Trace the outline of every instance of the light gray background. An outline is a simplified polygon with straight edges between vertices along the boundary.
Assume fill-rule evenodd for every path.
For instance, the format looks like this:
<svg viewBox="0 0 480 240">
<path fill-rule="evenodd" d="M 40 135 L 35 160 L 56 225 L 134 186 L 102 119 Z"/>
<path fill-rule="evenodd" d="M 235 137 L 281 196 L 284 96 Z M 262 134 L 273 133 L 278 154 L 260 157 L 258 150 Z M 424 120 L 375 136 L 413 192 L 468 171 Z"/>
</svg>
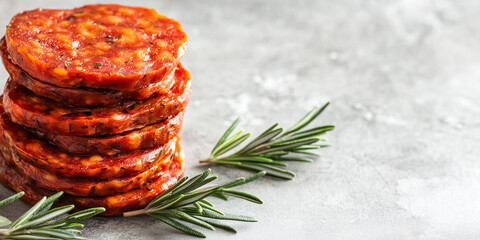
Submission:
<svg viewBox="0 0 480 240">
<path fill-rule="evenodd" d="M 220 230 L 213 232 L 205 231 L 209 239 L 383 239 L 480 239 L 480 231 L 480 66 L 480 1 L 410 0 L 388 1 L 321 1 L 317 0 L 267 1 L 197 1 L 122 1 L 118 3 L 150 7 L 181 22 L 189 37 L 189 47 L 183 62 L 192 75 L 194 89 L 182 132 L 187 159 L 187 175 L 191 176 L 205 170 L 196 160 L 205 158 L 228 124 L 239 115 L 243 117 L 243 128 L 257 133 L 276 121 L 286 125 L 291 124 L 314 106 L 330 100 L 333 104 L 315 124 L 335 124 L 338 129 L 328 135 L 333 147 L 321 151 L 322 157 L 312 164 L 290 164 L 298 176 L 292 181 L 283 181 L 267 178 L 240 189 L 259 195 L 265 202 L 262 206 L 236 200 L 226 203 L 218 202 L 219 208 L 256 217 L 259 223 L 234 223 L 240 232 L 234 235 Z M 191 239 L 177 231 L 147 217 L 129 219 L 99 218 L 86 222 L 85 236 L 100 239 Z M 69 8 L 99 1 L 2 1 L 0 7 L 0 25 L 7 25 L 11 17 L 21 10 L 42 7 Z M 214 166 L 213 171 L 223 180 L 248 173 Z M 2 214 L 13 218 L 28 208 L 21 202 L 0 210 Z M 5 81 L 8 73 L 0 68 L 0 80 Z M 0 198 L 12 193 L 0 187 Z"/>
</svg>

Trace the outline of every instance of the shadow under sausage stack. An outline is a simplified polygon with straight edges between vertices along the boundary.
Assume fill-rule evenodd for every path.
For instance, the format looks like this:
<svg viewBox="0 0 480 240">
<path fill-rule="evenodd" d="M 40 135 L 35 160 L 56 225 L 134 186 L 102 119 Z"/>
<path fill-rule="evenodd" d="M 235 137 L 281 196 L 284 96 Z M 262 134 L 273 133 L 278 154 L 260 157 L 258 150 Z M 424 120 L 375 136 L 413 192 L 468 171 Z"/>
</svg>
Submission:
<svg viewBox="0 0 480 240">
<path fill-rule="evenodd" d="M 38 9 L 22 12 L 12 18 L 0 47 L 3 62 L 10 76 L 6 84 L 0 109 L 0 151 L 0 181 L 16 191 L 25 191 L 24 200 L 32 204 L 44 196 L 49 196 L 59 191 L 66 192 L 57 204 L 75 204 L 77 210 L 92 207 L 106 207 L 105 215 L 118 215 L 126 211 L 142 208 L 158 195 L 176 183 L 183 174 L 184 166 L 178 135 L 182 124 L 184 111 L 190 97 L 191 83 L 189 73 L 178 63 L 185 52 L 186 36 L 178 22 L 160 15 L 153 9 L 115 5 L 89 5 L 71 10 L 50 10 Z"/>
</svg>

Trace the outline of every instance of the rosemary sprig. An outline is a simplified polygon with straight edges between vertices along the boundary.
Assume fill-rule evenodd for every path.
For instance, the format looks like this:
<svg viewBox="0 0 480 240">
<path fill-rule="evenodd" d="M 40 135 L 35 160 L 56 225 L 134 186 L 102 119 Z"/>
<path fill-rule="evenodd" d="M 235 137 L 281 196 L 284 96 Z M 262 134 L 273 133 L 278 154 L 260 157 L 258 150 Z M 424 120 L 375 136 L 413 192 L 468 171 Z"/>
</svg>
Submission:
<svg viewBox="0 0 480 240">
<path fill-rule="evenodd" d="M 7 229 L 0 229 L 0 239 L 35 239 L 58 240 L 65 239 L 87 239 L 79 236 L 81 231 L 73 228 L 82 227 L 84 226 L 78 222 L 92 217 L 106 210 L 103 208 L 91 208 L 68 215 L 62 218 L 61 217 L 72 210 L 75 207 L 72 205 L 68 205 L 52 209 L 51 208 L 55 200 L 57 200 L 64 192 L 59 192 L 47 198 L 43 198 L 14 222 L 14 223 L 10 225 L 10 221 L 6 222 L 4 221 L 0 226 L 0 227 L 11 226 Z M 0 201 L 0 206 L 6 205 L 21 197 L 24 193 L 20 192 L 4 200 Z"/>
<path fill-rule="evenodd" d="M 291 180 L 295 177 L 295 173 L 284 168 L 287 167 L 286 161 L 290 161 L 311 162 L 313 158 L 319 155 L 310 151 L 311 150 L 330 146 L 324 143 L 318 144 L 327 140 L 319 137 L 327 132 L 333 130 L 335 126 L 329 125 L 310 128 L 306 130 L 302 130 L 320 115 L 330 103 L 327 103 L 320 108 L 316 107 L 295 124 L 285 131 L 276 123 L 239 150 L 229 155 L 226 154 L 231 151 L 248 139 L 252 134 L 241 131 L 232 134 L 239 123 L 241 119 L 237 119 L 226 131 L 213 149 L 209 158 L 199 162 L 202 163 L 224 165 L 255 171 L 266 171 L 266 174 L 283 179 Z"/>
<path fill-rule="evenodd" d="M 190 179 L 187 177 L 182 178 L 179 182 L 153 200 L 146 208 L 139 210 L 124 213 L 125 217 L 146 214 L 188 234 L 199 237 L 205 237 L 205 235 L 197 230 L 183 223 L 184 222 L 190 223 L 210 230 L 215 230 L 215 226 L 231 232 L 236 232 L 236 230 L 230 226 L 220 222 L 210 219 L 225 220 L 230 220 L 248 222 L 256 222 L 256 220 L 248 216 L 225 213 L 215 208 L 213 204 L 204 198 L 215 197 L 225 200 L 229 197 L 241 198 L 262 205 L 262 201 L 257 197 L 248 193 L 229 189 L 237 186 L 242 185 L 255 180 L 265 175 L 264 170 L 246 178 L 236 178 L 225 183 L 213 186 L 205 187 L 205 185 L 215 180 L 218 176 L 208 177 L 211 171 L 209 169 L 204 172 Z"/>
</svg>

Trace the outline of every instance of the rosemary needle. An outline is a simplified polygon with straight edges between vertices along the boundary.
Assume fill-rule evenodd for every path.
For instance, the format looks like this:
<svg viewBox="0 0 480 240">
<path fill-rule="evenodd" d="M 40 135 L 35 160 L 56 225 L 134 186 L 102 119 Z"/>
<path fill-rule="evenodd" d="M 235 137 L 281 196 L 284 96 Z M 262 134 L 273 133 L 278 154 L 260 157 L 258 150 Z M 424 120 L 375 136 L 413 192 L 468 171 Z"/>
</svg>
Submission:
<svg viewBox="0 0 480 240">
<path fill-rule="evenodd" d="M 234 153 L 228 154 L 249 138 L 252 134 L 241 131 L 232 134 L 239 123 L 241 119 L 237 119 L 225 132 L 213 149 L 209 158 L 199 161 L 202 163 L 230 166 L 255 171 L 266 171 L 266 174 L 283 179 L 291 180 L 295 177 L 295 173 L 286 169 L 287 165 L 285 162 L 290 161 L 311 162 L 313 157 L 319 156 L 311 151 L 312 150 L 330 146 L 324 143 L 326 139 L 319 137 L 327 132 L 334 130 L 334 126 L 330 125 L 315 127 L 306 130 L 302 130 L 319 116 L 326 108 L 330 104 L 327 103 L 320 108 L 316 107 L 308 113 L 293 126 L 284 131 L 277 123 L 272 126 Z"/>
</svg>

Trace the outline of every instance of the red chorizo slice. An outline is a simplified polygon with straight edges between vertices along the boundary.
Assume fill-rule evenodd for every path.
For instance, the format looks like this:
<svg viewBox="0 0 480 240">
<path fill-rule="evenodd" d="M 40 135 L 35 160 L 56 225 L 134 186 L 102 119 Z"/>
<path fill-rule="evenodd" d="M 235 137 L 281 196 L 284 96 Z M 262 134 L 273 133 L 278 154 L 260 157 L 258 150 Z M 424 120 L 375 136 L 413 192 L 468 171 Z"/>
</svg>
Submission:
<svg viewBox="0 0 480 240">
<path fill-rule="evenodd" d="M 38 131 L 34 131 L 37 136 L 47 139 L 63 151 L 76 154 L 97 154 L 107 156 L 112 156 L 116 154 L 120 154 L 127 153 L 131 151 L 154 148 L 164 145 L 179 133 L 182 126 L 184 113 L 180 112 L 175 116 L 160 123 L 147 126 L 141 129 L 129 131 L 125 133 L 100 137 L 77 136 L 63 135 L 57 135 Z"/>
<path fill-rule="evenodd" d="M 121 90 L 140 89 L 167 76 L 175 68 L 185 51 L 187 38 L 180 24 L 176 21 L 160 15 L 153 9 L 138 7 L 131 7 L 112 4 L 110 5 L 87 5 L 83 7 L 68 10 L 38 9 L 20 12 L 11 19 L 6 31 L 7 49 L 15 63 L 36 79 L 63 87 L 78 87 L 107 88 Z"/>
<path fill-rule="evenodd" d="M 55 203 L 56 206 L 62 206 L 68 204 L 75 204 L 75 211 L 93 207 L 103 207 L 107 210 L 100 215 L 109 216 L 116 216 L 120 215 L 124 212 L 140 209 L 145 207 L 149 202 L 172 186 L 183 176 L 184 170 L 184 163 L 181 154 L 177 152 L 174 157 L 172 163 L 167 171 L 157 179 L 139 188 L 130 190 L 129 192 L 117 194 L 109 196 L 99 197 L 82 197 L 65 194 L 58 200 Z M 24 191 L 25 194 L 22 200 L 33 205 L 43 197 L 52 195 L 57 192 L 38 187 L 35 182 L 20 174 L 15 167 L 6 166 L 5 160 L 0 156 L 0 182 L 17 192 Z"/>
<path fill-rule="evenodd" d="M 4 112 L 0 117 L 0 132 L 4 137 L 10 148 L 23 159 L 38 167 L 49 171 L 60 176 L 76 178 L 92 178 L 102 180 L 132 176 L 140 173 L 150 168 L 156 161 L 164 156 L 170 156 L 174 151 L 178 137 L 175 137 L 166 144 L 160 147 L 156 148 L 111 156 L 101 156 L 99 155 L 87 156 L 68 154 L 64 152 L 21 127 L 11 122 Z M 4 111 L 0 106 L 0 112 Z"/>
<path fill-rule="evenodd" d="M 0 42 L 0 50 L 3 63 L 11 78 L 17 83 L 27 88 L 39 96 L 45 97 L 71 106 L 80 107 L 102 107 L 119 105 L 128 100 L 144 100 L 154 96 L 156 96 L 168 93 L 168 90 L 174 85 L 174 71 L 164 80 L 153 83 L 146 87 L 141 89 L 127 90 L 122 91 L 110 89 L 82 88 L 66 88 L 47 83 L 42 82 L 35 79 L 16 65 L 12 63 L 11 59 L 6 50 L 5 40 L 3 38 Z"/>
<path fill-rule="evenodd" d="M 165 155 L 155 163 L 149 169 L 134 176 L 128 177 L 118 178 L 107 180 L 96 180 L 81 178 L 68 178 L 62 177 L 40 168 L 36 167 L 23 159 L 14 152 L 3 139 L 0 144 L 0 148 L 7 163 L 16 167 L 19 173 L 35 181 L 37 186 L 54 191 L 63 191 L 70 194 L 78 196 L 103 196 L 127 192 L 132 189 L 138 188 L 156 179 L 165 173 L 169 169 L 173 156 Z"/>
<path fill-rule="evenodd" d="M 6 87 L 4 92 L 3 103 L 5 110 L 13 122 L 23 126 L 54 134 L 63 135 L 88 136 L 98 136 L 110 134 L 117 134 L 144 127 L 151 124 L 160 122 L 183 111 L 190 98 L 191 88 L 191 83 L 188 72 L 182 68 L 178 68 L 175 73 L 175 84 L 170 91 L 170 94 L 160 96 L 139 102 L 132 102 L 130 105 L 116 108 L 72 108 L 38 96 L 10 79 L 7 82 Z"/>
</svg>

